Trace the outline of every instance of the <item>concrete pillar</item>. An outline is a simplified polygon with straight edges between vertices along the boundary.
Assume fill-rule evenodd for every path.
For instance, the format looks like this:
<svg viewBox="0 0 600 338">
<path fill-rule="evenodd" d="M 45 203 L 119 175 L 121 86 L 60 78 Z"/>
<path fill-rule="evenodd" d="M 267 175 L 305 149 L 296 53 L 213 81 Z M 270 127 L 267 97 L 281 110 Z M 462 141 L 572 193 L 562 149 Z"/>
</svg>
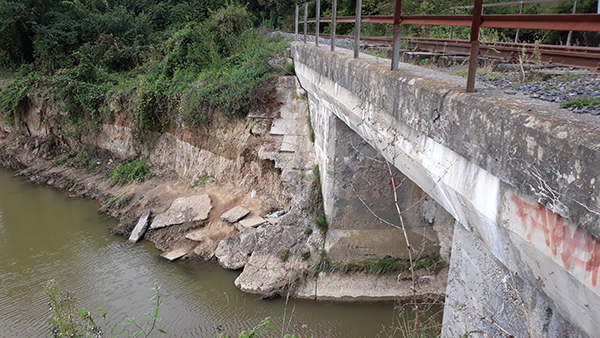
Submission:
<svg viewBox="0 0 600 338">
<path fill-rule="evenodd" d="M 487 244 L 478 237 L 475 232 L 466 230 L 464 226 L 457 224 L 454 229 L 452 252 L 444 311 L 442 337 L 447 338 L 462 336 L 468 333 L 477 337 L 507 337 L 512 336 L 516 338 L 535 337 L 553 338 L 566 337 L 588 337 L 562 316 L 555 308 L 554 302 L 542 291 L 545 281 L 536 279 L 530 276 L 513 272 L 494 257 Z M 506 231 L 499 240 L 504 241 L 510 240 L 510 233 Z M 548 271 L 549 279 L 553 271 Z"/>
<path fill-rule="evenodd" d="M 401 258 L 409 258 L 402 231 L 386 223 L 387 222 L 400 226 L 399 217 L 394 206 L 394 199 L 389 171 L 384 159 L 377 151 L 329 110 L 322 102 L 310 97 L 311 119 L 315 133 L 315 145 L 320 169 L 325 212 L 329 226 L 325 247 L 331 260 L 338 262 L 360 261 L 370 258 L 382 258 L 386 256 Z M 421 255 L 440 254 L 438 235 L 434 226 L 453 224 L 454 220 L 444 209 L 431 199 L 425 198 L 425 193 L 416 185 L 392 166 L 394 178 L 397 184 L 403 182 L 397 189 L 402 210 L 410 209 L 403 215 L 405 224 L 409 227 L 408 235 L 412 246 L 425 249 Z"/>
</svg>

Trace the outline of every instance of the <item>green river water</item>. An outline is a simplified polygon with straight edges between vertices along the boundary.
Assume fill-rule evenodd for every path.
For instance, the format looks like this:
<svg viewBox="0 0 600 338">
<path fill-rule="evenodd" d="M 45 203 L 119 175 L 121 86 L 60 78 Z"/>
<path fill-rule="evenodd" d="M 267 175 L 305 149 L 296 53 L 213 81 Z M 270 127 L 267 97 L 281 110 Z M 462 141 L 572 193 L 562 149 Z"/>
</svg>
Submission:
<svg viewBox="0 0 600 338">
<path fill-rule="evenodd" d="M 298 332 L 307 337 L 389 337 L 389 328 L 397 321 L 393 303 L 337 303 L 291 300 L 286 304 L 285 299 L 261 300 L 257 296 L 243 294 L 236 289 L 233 283 L 239 272 L 226 271 L 214 263 L 183 261 L 171 263 L 159 257 L 159 252 L 146 240 L 133 246 L 122 237 L 111 235 L 108 228 L 117 221 L 98 213 L 99 204 L 94 201 L 70 198 L 67 193 L 47 187 L 37 186 L 18 178 L 12 178 L 11 172 L 0 169 L 0 338 L 29 337 L 50 337 L 48 301 L 42 286 L 50 279 L 56 279 L 64 291 L 73 292 L 81 306 L 91 310 L 102 306 L 107 312 L 110 323 L 115 325 L 125 316 L 142 318 L 150 307 L 149 299 L 153 296 L 152 286 L 156 283 L 160 284 L 164 293 L 164 302 L 160 309 L 162 320 L 159 327 L 168 333 L 165 337 L 216 337 L 217 330 L 233 335 L 252 327 L 266 317 L 279 327 L 276 336 L 281 336 L 282 321 L 290 324 L 287 333 Z"/>
</svg>

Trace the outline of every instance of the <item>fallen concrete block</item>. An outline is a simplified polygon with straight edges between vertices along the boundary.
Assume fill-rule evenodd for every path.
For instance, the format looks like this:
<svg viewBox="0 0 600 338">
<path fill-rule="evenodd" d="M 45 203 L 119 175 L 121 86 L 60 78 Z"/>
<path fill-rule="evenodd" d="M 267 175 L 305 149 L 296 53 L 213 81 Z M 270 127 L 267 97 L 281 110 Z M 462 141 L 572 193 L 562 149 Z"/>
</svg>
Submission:
<svg viewBox="0 0 600 338">
<path fill-rule="evenodd" d="M 172 261 L 176 260 L 187 254 L 187 250 L 181 249 L 177 249 L 161 254 L 160 256 L 167 259 L 167 260 Z"/>
<path fill-rule="evenodd" d="M 201 242 L 204 240 L 205 232 L 206 234 L 205 228 L 200 228 L 202 229 L 199 229 L 192 231 L 185 236 L 185 238 L 194 241 Z"/>
<path fill-rule="evenodd" d="M 156 216 L 150 227 L 152 229 L 154 229 L 189 222 L 205 220 L 208 218 L 209 213 L 212 208 L 210 197 L 206 194 L 187 197 L 183 197 L 175 200 L 167 211 Z"/>
<path fill-rule="evenodd" d="M 238 221 L 244 217 L 250 212 L 249 210 L 245 208 L 240 206 L 236 206 L 236 207 L 227 211 L 221 215 L 221 219 L 222 219 L 231 223 L 234 223 Z"/>
<path fill-rule="evenodd" d="M 151 211 L 146 211 L 146 212 L 142 214 L 137 223 L 129 238 L 129 241 L 136 243 L 137 242 L 142 238 L 147 229 L 148 225 L 148 221 L 151 214 Z"/>
<path fill-rule="evenodd" d="M 256 227 L 266 222 L 266 220 L 261 217 L 257 216 L 252 216 L 254 217 L 247 218 L 239 221 L 239 222 L 242 226 L 247 228 L 250 227 Z"/>
</svg>

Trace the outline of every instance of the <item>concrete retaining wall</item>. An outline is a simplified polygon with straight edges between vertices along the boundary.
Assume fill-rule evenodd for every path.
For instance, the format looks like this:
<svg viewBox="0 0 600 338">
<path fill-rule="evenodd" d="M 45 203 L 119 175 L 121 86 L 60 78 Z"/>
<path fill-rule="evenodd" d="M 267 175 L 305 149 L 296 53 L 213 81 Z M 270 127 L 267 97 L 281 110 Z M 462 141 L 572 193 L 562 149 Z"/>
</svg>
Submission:
<svg viewBox="0 0 600 338">
<path fill-rule="evenodd" d="M 485 336 L 496 336 L 493 331 L 520 337 L 545 337 L 551 329 L 569 332 L 569 336 L 596 336 L 600 329 L 600 287 L 597 280 L 600 263 L 600 192 L 595 185 L 600 176 L 600 123 L 591 116 L 577 116 L 553 106 L 483 88 L 474 94 L 463 93 L 464 79 L 404 64 L 397 73 L 389 71 L 389 65 L 376 58 L 362 55 L 357 61 L 345 50 L 334 53 L 309 45 L 293 43 L 292 52 L 298 78 L 311 97 L 312 117 L 329 110 L 382 154 L 386 159 L 440 204 L 464 226 L 455 232 L 460 235 L 460 245 L 470 248 L 452 254 L 448 299 L 446 310 L 444 334 L 481 329 Z M 502 272 L 483 279 L 475 269 L 459 269 L 470 264 L 488 272 L 496 266 Z M 327 148 L 316 153 L 323 158 Z"/>
</svg>

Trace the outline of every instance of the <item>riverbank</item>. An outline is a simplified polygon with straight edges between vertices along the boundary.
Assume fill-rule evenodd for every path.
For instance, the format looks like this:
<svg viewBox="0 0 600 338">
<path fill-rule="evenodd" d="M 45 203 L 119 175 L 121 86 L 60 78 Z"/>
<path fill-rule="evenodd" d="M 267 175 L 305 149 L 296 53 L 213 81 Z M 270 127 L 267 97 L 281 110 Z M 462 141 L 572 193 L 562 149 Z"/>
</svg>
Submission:
<svg viewBox="0 0 600 338">
<path fill-rule="evenodd" d="M 193 131 L 180 124 L 159 135 L 154 135 L 153 147 L 141 148 L 134 143 L 131 129 L 116 106 L 114 124 L 103 124 L 102 130 L 90 130 L 77 139 L 69 137 L 71 126 L 55 122 L 61 117 L 36 92 L 28 95 L 29 107 L 16 126 L 2 125 L 0 133 L 0 164 L 35 182 L 70 191 L 72 196 L 96 199 L 102 203 L 101 211 L 120 220 L 115 232 L 128 237 L 142 213 L 149 211 L 156 217 L 166 211 L 177 198 L 209 195 L 211 208 L 207 218 L 149 230 L 144 237 L 165 253 L 176 251 L 183 253 L 183 259 L 196 260 L 216 259 L 224 268 L 243 270 L 234 283 L 242 291 L 271 297 L 281 295 L 312 299 L 341 300 L 386 300 L 412 297 L 411 281 L 396 274 L 370 275 L 361 273 L 308 276 L 308 269 L 320 258 L 324 236 L 314 225 L 315 213 L 310 207 L 314 172 L 314 152 L 310 137 L 307 102 L 294 77 L 281 77 L 276 87 L 275 101 L 260 111 L 251 112 L 246 120 L 217 115 L 205 126 Z M 151 169 L 152 177 L 125 185 L 111 185 L 106 173 L 120 164 L 125 164 L 141 155 Z M 252 228 L 222 220 L 220 215 L 238 205 L 250 211 L 249 217 L 263 217 L 276 211 L 286 211 L 281 216 Z M 420 273 L 421 296 L 443 298 L 446 270 L 424 271 Z"/>
</svg>

